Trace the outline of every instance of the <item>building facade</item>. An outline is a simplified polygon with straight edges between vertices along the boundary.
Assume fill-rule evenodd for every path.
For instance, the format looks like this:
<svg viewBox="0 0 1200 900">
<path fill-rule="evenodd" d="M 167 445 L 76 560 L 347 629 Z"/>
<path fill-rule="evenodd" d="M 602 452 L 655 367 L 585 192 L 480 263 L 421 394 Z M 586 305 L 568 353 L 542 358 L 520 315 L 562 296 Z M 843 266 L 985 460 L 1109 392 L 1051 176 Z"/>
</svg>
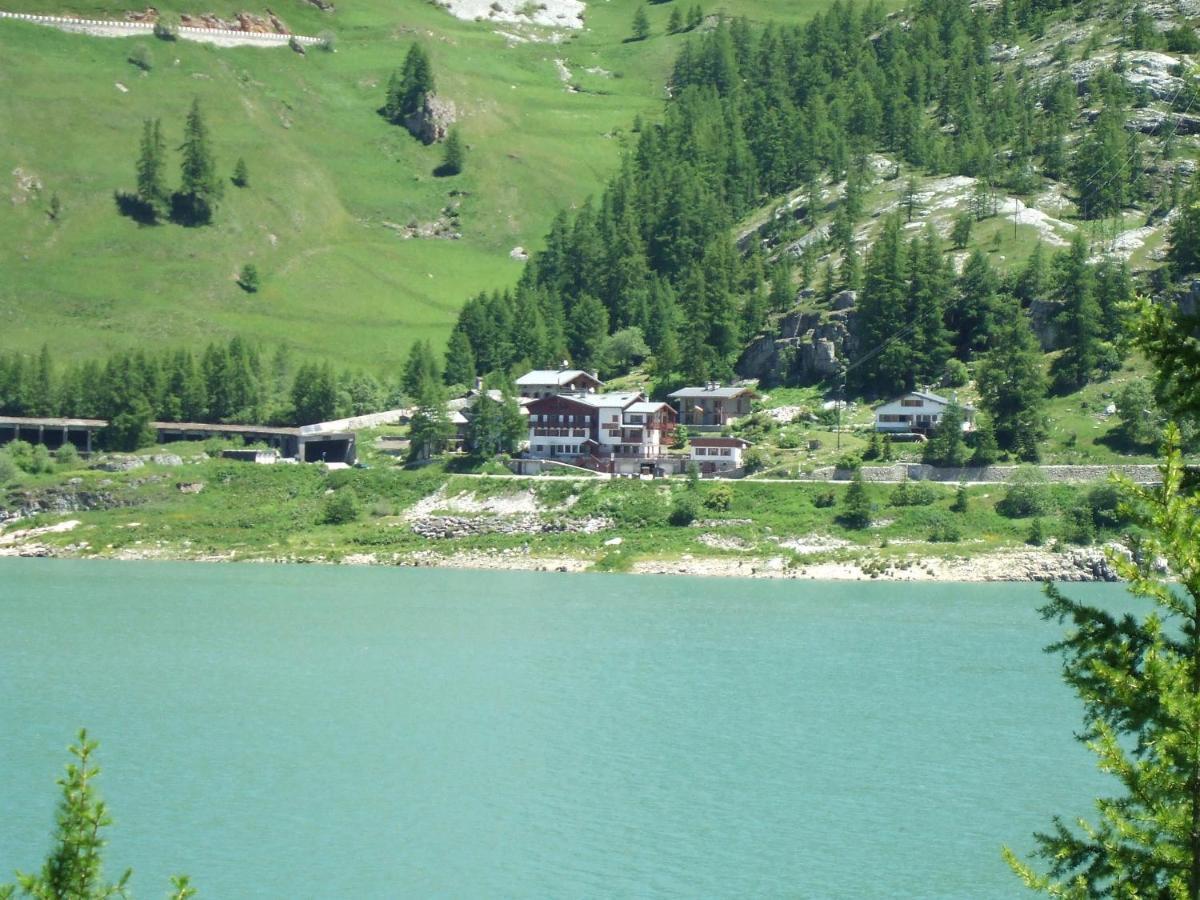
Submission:
<svg viewBox="0 0 1200 900">
<path fill-rule="evenodd" d="M 756 395 L 751 387 L 722 387 L 719 382 L 710 382 L 703 387 L 686 387 L 671 393 L 667 396 L 678 404 L 678 423 L 691 427 L 719 429 L 750 413 L 752 400 Z"/>
<path fill-rule="evenodd" d="M 913 391 L 875 408 L 875 430 L 880 432 L 925 434 L 937 427 L 947 408 L 956 401 L 925 391 Z M 963 431 L 973 430 L 976 410 L 971 405 L 960 405 L 964 417 Z"/>
<path fill-rule="evenodd" d="M 603 463 L 615 459 L 655 460 L 664 455 L 673 437 L 676 419 L 675 411 L 667 404 L 647 401 L 640 392 L 614 392 L 599 394 L 562 394 L 543 397 L 529 401 L 529 457 L 551 459 L 581 464 Z"/>
</svg>

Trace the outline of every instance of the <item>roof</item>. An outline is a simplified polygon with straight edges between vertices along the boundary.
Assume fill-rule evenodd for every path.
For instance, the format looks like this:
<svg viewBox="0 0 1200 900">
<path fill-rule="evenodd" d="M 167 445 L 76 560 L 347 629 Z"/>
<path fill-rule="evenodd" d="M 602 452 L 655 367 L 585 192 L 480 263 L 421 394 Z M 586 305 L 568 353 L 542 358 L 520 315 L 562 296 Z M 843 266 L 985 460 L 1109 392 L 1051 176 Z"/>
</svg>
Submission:
<svg viewBox="0 0 1200 900">
<path fill-rule="evenodd" d="M 671 398 L 678 399 L 701 398 L 706 397 L 724 399 L 732 399 L 747 393 L 754 394 L 753 388 L 747 386 L 735 387 L 713 387 L 702 386 L 698 387 L 686 387 L 673 392 L 667 395 Z"/>
<path fill-rule="evenodd" d="M 669 405 L 661 402 L 643 401 L 632 403 L 625 411 L 631 413 L 639 413 L 652 414 L 664 408 L 671 409 Z"/>
<path fill-rule="evenodd" d="M 752 443 L 741 438 L 733 437 L 712 437 L 708 438 L 698 437 L 689 440 L 689 445 L 699 447 L 738 447 L 744 449 L 748 447 L 753 446 Z"/>
<path fill-rule="evenodd" d="M 572 369 L 564 369 L 562 370 L 533 370 L 517 378 L 515 383 L 519 386 L 548 385 L 562 386 L 568 384 L 581 376 L 599 385 L 604 383 L 584 370 Z"/>
<path fill-rule="evenodd" d="M 640 392 L 632 391 L 616 392 L 585 394 L 573 398 L 586 405 L 596 407 L 618 407 L 623 409 L 634 403 L 639 402 L 643 396 Z"/>
<path fill-rule="evenodd" d="M 878 406 L 895 403 L 907 397 L 918 397 L 938 404 L 944 406 L 948 406 L 958 402 L 954 399 L 949 399 L 940 395 L 927 391 L 914 390 L 898 396 Z M 961 409 L 973 411 L 976 408 L 969 404 L 964 403 L 959 405 Z"/>
</svg>

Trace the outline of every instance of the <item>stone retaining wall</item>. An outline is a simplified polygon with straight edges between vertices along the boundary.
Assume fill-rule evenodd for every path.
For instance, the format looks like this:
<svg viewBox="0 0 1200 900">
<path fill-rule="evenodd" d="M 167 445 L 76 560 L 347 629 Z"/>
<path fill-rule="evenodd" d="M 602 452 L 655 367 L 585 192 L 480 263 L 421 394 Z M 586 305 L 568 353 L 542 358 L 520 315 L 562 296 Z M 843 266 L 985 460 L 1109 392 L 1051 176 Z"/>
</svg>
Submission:
<svg viewBox="0 0 1200 900">
<path fill-rule="evenodd" d="M 152 35 L 154 23 L 113 20 L 96 20 L 6 12 L 0 10 L 0 18 L 14 19 L 57 28 L 66 31 L 90 33 L 109 32 L 98 36 L 117 36 Z M 267 32 L 254 32 L 226 29 L 205 28 L 190 26 L 177 26 L 176 31 L 179 38 L 197 41 L 235 41 L 242 44 L 265 46 L 285 46 L 293 39 L 302 44 L 314 45 L 322 42 L 318 37 Z"/>
<path fill-rule="evenodd" d="M 864 482 L 893 482 L 922 480 L 955 483 L 959 481 L 1005 483 L 1013 480 L 1015 473 L 1029 467 L 1005 466 L 942 468 L 919 464 L 896 463 L 890 466 L 863 466 L 861 470 Z M 1103 481 L 1115 472 L 1141 484 L 1161 483 L 1161 473 L 1156 465 L 1131 465 L 1044 465 L 1035 467 L 1049 482 L 1069 483 Z M 799 477 L 816 481 L 849 480 L 852 476 L 851 470 L 826 466 Z"/>
</svg>

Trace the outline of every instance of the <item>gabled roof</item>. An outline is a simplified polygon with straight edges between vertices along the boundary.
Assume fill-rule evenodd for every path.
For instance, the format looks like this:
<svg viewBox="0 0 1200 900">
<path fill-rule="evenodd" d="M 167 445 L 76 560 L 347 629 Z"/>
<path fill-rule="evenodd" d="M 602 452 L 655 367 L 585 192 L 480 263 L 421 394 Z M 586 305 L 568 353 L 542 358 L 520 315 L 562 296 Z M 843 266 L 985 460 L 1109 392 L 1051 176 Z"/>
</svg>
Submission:
<svg viewBox="0 0 1200 900">
<path fill-rule="evenodd" d="M 570 383 L 581 376 L 598 386 L 604 383 L 584 370 L 572 369 L 563 369 L 561 370 L 533 370 L 517 378 L 515 383 L 519 386 L 533 386 L 552 385 L 560 387 Z"/>
<path fill-rule="evenodd" d="M 652 414 L 665 408 L 673 412 L 673 410 L 668 404 L 660 402 L 644 401 L 640 401 L 632 404 L 624 411 L 630 413 L 635 413 Z"/>
<path fill-rule="evenodd" d="M 701 386 L 699 387 L 686 387 L 670 393 L 669 397 L 675 399 L 709 398 L 732 399 L 747 393 L 754 394 L 753 389 L 747 386 L 737 387 L 713 387 Z"/>
<path fill-rule="evenodd" d="M 878 406 L 882 406 L 896 403 L 908 397 L 917 397 L 944 406 L 953 405 L 956 401 L 933 393 L 928 391 L 914 390 L 898 396 Z M 961 409 L 974 411 L 975 407 L 966 403 L 958 404 Z"/>
</svg>

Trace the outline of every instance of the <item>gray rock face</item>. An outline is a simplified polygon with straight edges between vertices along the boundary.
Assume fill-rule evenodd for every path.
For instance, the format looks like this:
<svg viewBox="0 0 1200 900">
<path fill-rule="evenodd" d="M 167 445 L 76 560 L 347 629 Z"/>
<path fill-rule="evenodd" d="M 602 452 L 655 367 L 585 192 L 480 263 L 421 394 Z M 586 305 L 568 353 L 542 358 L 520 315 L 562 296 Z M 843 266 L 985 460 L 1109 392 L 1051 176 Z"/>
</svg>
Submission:
<svg viewBox="0 0 1200 900">
<path fill-rule="evenodd" d="M 823 315 L 819 312 L 795 313 L 784 318 L 775 334 L 763 336 L 747 347 L 737 363 L 736 370 L 741 377 L 758 378 L 765 386 L 795 379 L 815 380 L 837 373 L 841 358 L 853 350 L 850 326 L 855 298 L 854 291 L 843 291 L 834 298 L 834 312 Z"/>
<path fill-rule="evenodd" d="M 111 456 L 103 459 L 92 468 L 102 471 L 111 472 L 125 472 L 140 468 L 145 465 L 144 460 L 139 457 L 133 456 Z"/>
<path fill-rule="evenodd" d="M 427 95 L 420 111 L 406 118 L 404 124 L 409 132 L 426 144 L 437 142 L 445 139 L 450 128 L 457 119 L 455 104 L 451 101 L 440 98 L 435 95 Z"/>
</svg>

